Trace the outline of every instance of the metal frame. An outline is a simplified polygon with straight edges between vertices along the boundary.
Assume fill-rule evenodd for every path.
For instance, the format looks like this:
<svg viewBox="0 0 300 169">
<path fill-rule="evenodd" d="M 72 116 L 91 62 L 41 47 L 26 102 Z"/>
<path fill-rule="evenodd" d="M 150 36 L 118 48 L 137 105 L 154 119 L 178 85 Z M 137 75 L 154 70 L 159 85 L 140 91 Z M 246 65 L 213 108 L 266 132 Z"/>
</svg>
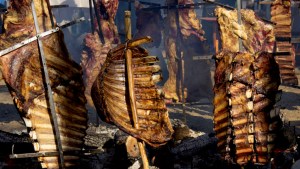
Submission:
<svg viewBox="0 0 300 169">
<path fill-rule="evenodd" d="M 47 68 L 47 64 L 43 47 L 43 44 L 41 38 L 45 37 L 57 32 L 62 28 L 66 28 L 67 27 L 83 21 L 85 20 L 84 17 L 77 19 L 61 25 L 57 24 L 57 27 L 48 31 L 40 33 L 40 31 L 37 17 L 34 2 L 32 0 L 31 5 L 32 13 L 34 21 L 35 31 L 36 29 L 36 36 L 32 37 L 14 45 L 14 46 L 8 48 L 4 50 L 0 51 L 0 57 L 1 57 L 26 45 L 37 40 L 40 57 L 41 65 L 42 63 L 44 81 L 45 85 L 45 89 L 47 90 L 48 102 L 51 116 L 50 117 L 52 123 L 53 123 L 55 138 L 55 143 L 56 141 L 58 152 L 47 152 L 33 153 L 17 154 L 13 154 L 9 157 L 13 159 L 18 158 L 40 157 L 55 156 L 59 155 L 59 165 L 61 169 L 64 169 L 64 159 L 63 157 L 64 153 L 69 154 L 90 154 L 94 152 L 88 151 L 63 151 L 62 146 L 58 124 L 55 108 L 55 105 L 50 84 L 49 73 Z M 52 27 L 54 27 L 53 19 L 51 14 Z M 65 5 L 55 6 L 58 7 L 66 7 Z M 49 12 L 51 13 L 51 8 L 49 8 Z M 53 5 L 52 8 L 56 8 Z M 97 151 L 93 153 L 97 153 Z"/>
<path fill-rule="evenodd" d="M 0 51 L 0 57 L 9 53 L 30 43 L 38 39 L 38 37 L 40 38 L 45 37 L 54 33 L 58 32 L 60 29 L 68 27 L 77 23 L 79 23 L 85 20 L 85 18 L 83 17 L 78 19 L 77 19 L 73 21 L 68 22 L 64 24 L 58 24 L 56 28 L 45 32 L 40 33 L 35 36 L 25 40 L 19 43 L 15 44 L 15 45 L 4 50 Z"/>
<path fill-rule="evenodd" d="M 54 99 L 52 94 L 52 90 L 51 88 L 49 75 L 47 65 L 47 63 L 43 47 L 43 44 L 40 37 L 38 35 L 37 37 L 38 46 L 40 57 L 40 62 L 41 60 L 44 76 L 44 80 L 45 80 L 49 106 L 51 115 L 51 120 L 53 124 L 55 137 L 55 141 L 57 145 L 58 152 L 59 158 L 59 165 L 61 169 L 64 169 L 64 161 L 62 145 L 61 141 L 59 128 L 58 126 L 57 115 L 56 115 Z M 32 11 L 34 22 L 36 33 L 39 34 L 40 32 L 38 21 L 35 8 L 34 1 L 32 1 L 31 4 Z"/>
</svg>

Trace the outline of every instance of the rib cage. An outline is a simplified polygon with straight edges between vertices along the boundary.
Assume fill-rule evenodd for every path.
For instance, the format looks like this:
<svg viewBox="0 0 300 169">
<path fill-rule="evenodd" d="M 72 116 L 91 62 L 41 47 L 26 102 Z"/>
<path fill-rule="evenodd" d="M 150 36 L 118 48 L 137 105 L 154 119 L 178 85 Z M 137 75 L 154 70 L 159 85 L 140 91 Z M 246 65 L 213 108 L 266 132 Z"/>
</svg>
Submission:
<svg viewBox="0 0 300 169">
<path fill-rule="evenodd" d="M 1 58 L 2 71 L 4 79 L 14 100 L 15 104 L 29 131 L 29 134 L 33 141 L 34 149 L 37 152 L 57 152 L 57 146 L 54 133 L 53 125 L 51 121 L 48 100 L 46 94 L 37 42 L 32 42 L 2 57 Z M 57 32 L 41 39 L 42 41 L 48 68 L 51 87 L 53 91 L 53 95 L 59 128 L 63 151 L 74 150 L 81 150 L 83 146 L 84 142 L 85 131 L 87 127 L 87 111 L 85 107 L 86 102 L 83 84 L 81 67 L 70 58 L 63 40 L 63 36 L 62 32 Z M 33 20 L 30 7 L 31 0 L 18 1 L 11 1 L 12 5 L 4 21 L 5 27 L 8 30 L 1 36 L 0 49 L 2 50 L 15 44 L 25 39 L 35 35 Z M 41 30 L 46 31 L 50 26 L 49 13 L 46 1 L 42 1 L 34 0 L 37 14 Z M 58 159 L 57 155 L 49 157 L 39 157 L 38 159 L 41 163 L 42 168 L 59 168 Z M 79 157 L 74 155 L 64 155 L 64 164 L 67 168 L 78 164 Z"/>
<path fill-rule="evenodd" d="M 154 56 L 148 56 L 148 52 L 144 49 L 140 47 L 129 47 L 132 51 L 134 79 L 135 86 L 134 88 L 136 100 L 138 119 L 140 128 L 138 129 L 133 128 L 133 124 L 129 101 L 129 96 L 127 84 L 127 79 L 125 70 L 125 55 L 124 51 L 125 47 L 124 45 L 120 45 L 110 51 L 99 75 L 92 88 L 92 96 L 96 109 L 102 120 L 111 123 L 113 123 L 129 134 L 144 141 L 152 146 L 156 147 L 164 144 L 171 139 L 173 131 L 168 116 L 167 110 L 161 90 L 156 87 L 156 83 L 161 80 L 160 67 L 157 63 L 158 62 L 158 58 Z"/>
<path fill-rule="evenodd" d="M 291 0 L 273 0 L 271 7 L 271 22 L 272 20 L 275 24 L 276 23 L 274 31 L 275 31 L 275 36 L 279 39 L 276 44 L 276 51 L 279 52 L 286 52 L 287 54 L 279 56 L 276 57 L 276 61 L 277 61 L 280 67 L 280 71 L 281 79 L 283 84 L 297 85 L 298 84 L 298 80 L 295 73 L 295 50 L 292 43 L 288 40 L 292 37 L 292 21 L 291 4 Z M 285 40 L 280 40 L 280 38 L 287 39 Z"/>
<path fill-rule="evenodd" d="M 279 70 L 273 55 L 264 52 L 253 55 L 246 53 L 234 53 L 224 51 L 217 55 L 214 93 L 215 91 L 214 104 L 214 120 L 216 136 L 219 139 L 218 144 L 218 148 L 224 158 L 229 159 L 231 158 L 239 164 L 244 165 L 250 161 L 257 164 L 266 164 L 269 159 L 269 155 L 272 151 L 276 135 L 276 128 L 269 128 L 271 125 L 270 111 L 275 103 L 275 97 L 279 84 Z"/>
</svg>

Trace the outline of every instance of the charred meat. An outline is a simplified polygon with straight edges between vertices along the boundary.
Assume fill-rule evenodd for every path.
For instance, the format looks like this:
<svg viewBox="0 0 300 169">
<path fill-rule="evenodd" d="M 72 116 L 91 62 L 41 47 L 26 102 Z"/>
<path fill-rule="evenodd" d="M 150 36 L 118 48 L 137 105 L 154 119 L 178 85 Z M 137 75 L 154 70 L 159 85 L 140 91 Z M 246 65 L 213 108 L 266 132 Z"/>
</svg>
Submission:
<svg viewBox="0 0 300 169">
<path fill-rule="evenodd" d="M 133 66 L 134 88 L 136 100 L 137 112 L 139 129 L 133 128 L 133 121 L 129 101 L 129 97 L 125 64 L 125 52 L 124 54 L 125 45 L 120 45 L 110 51 L 98 77 L 97 78 L 92 88 L 92 98 L 98 113 L 103 121 L 114 124 L 124 131 L 133 136 L 144 141 L 150 145 L 156 147 L 167 143 L 171 138 L 173 131 L 168 115 L 168 113 L 161 90 L 157 88 L 156 83 L 161 80 L 160 67 L 157 63 L 158 62 L 158 58 L 154 56 L 149 56 L 146 50 L 138 46 L 127 46 L 131 50 L 133 54 L 132 58 L 133 62 Z"/>
</svg>

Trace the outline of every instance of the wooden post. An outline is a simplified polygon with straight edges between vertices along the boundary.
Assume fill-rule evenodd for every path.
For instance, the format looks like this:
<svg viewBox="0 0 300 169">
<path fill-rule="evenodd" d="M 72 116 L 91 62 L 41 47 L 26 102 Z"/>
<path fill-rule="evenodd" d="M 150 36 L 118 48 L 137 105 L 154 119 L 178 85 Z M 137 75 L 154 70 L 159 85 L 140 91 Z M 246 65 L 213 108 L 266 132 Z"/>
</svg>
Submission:
<svg viewBox="0 0 300 169">
<path fill-rule="evenodd" d="M 131 28 L 131 12 L 129 11 L 125 11 L 125 36 L 126 40 L 128 40 L 132 39 Z"/>
<path fill-rule="evenodd" d="M 129 90 L 130 100 L 130 105 L 133 119 L 134 127 L 139 130 L 139 126 L 138 119 L 136 105 L 136 100 L 134 90 L 134 83 L 132 65 L 132 52 L 130 49 L 126 49 L 125 58 L 126 56 L 126 63 L 127 77 Z M 132 38 L 131 33 L 131 12 L 129 11 L 125 11 L 125 30 L 126 40 L 130 40 Z M 138 145 L 143 163 L 143 168 L 145 169 L 149 169 L 149 165 L 147 156 L 146 154 L 144 142 L 140 141 L 138 141 Z"/>
</svg>

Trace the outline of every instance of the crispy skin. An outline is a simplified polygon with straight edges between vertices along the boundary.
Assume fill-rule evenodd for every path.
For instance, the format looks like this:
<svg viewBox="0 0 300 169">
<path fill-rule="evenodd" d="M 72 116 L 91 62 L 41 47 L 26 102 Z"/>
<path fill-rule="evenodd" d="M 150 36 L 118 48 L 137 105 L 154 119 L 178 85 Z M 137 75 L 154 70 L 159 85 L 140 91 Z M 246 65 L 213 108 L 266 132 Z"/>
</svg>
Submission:
<svg viewBox="0 0 300 169">
<path fill-rule="evenodd" d="M 228 132 L 229 128 L 231 127 L 231 123 L 229 122 L 230 114 L 228 107 L 229 107 L 228 96 L 227 87 L 229 79 L 230 74 L 232 68 L 231 63 L 235 55 L 229 52 L 221 52 L 221 53 L 217 55 L 216 64 L 216 69 L 214 78 L 215 80 L 215 85 L 213 89 L 214 91 L 214 98 L 213 102 L 214 106 L 214 129 L 216 133 L 216 137 L 218 138 L 218 149 L 224 157 L 228 152 L 229 151 L 225 148 L 229 146 L 228 140 L 229 141 L 231 140 L 231 136 Z"/>
<path fill-rule="evenodd" d="M 231 11 L 220 7 L 215 8 L 215 14 L 217 15 L 218 19 L 219 26 L 221 38 L 222 46 L 223 49 L 228 51 L 235 52 L 239 52 L 238 42 L 238 38 L 241 37 L 243 41 L 243 46 L 247 52 L 253 54 L 261 51 L 272 52 L 275 44 L 275 38 L 273 29 L 272 25 L 264 23 L 259 17 L 255 15 L 254 11 L 246 9 L 241 10 L 242 20 L 242 24 L 240 27 L 237 22 L 237 11 L 233 10 Z"/>
<path fill-rule="evenodd" d="M 49 110 L 43 78 L 42 69 L 38 49 L 37 42 L 32 42 L 2 57 L 1 61 L 3 76 L 20 114 L 29 130 L 29 134 L 34 142 L 34 147 L 36 152 L 50 152 L 57 151 L 54 133 Z M 83 146 L 86 127 L 87 127 L 87 111 L 85 107 L 86 101 L 84 94 L 84 90 L 81 67 L 70 58 L 63 40 L 63 36 L 62 32 L 58 32 L 42 38 L 43 47 L 48 68 L 51 88 L 52 88 L 63 150 L 81 150 Z M 12 0 L 12 5 L 5 17 L 4 23 L 6 31 L 0 38 L 0 49 L 2 50 L 35 35 L 35 29 L 31 12 L 29 0 Z M 42 1 L 34 0 L 39 22 L 40 30 L 45 31 L 51 29 L 51 23 L 49 19 L 49 13 L 46 1 Z M 55 155 L 51 157 L 40 157 L 38 158 L 41 163 L 43 168 L 59 168 L 58 163 L 58 159 Z M 65 166 L 70 167 L 78 164 L 78 156 L 64 155 Z"/>
<path fill-rule="evenodd" d="M 135 87 L 134 86 L 136 100 L 138 119 L 140 128 L 136 129 L 133 127 L 132 118 L 129 102 L 129 96 L 127 84 L 127 78 L 125 72 L 125 66 L 124 45 L 120 45 L 110 51 L 101 71 L 92 88 L 92 98 L 98 113 L 103 121 L 117 125 L 121 129 L 134 137 L 135 137 L 144 141 L 150 145 L 156 147 L 167 143 L 171 138 L 173 131 L 168 115 L 168 112 L 161 91 L 156 87 L 156 83 L 161 80 L 160 68 L 157 64 L 159 58 L 152 56 L 148 56 L 148 53 L 143 48 L 135 47 L 130 48 L 133 54 L 133 67 Z"/>
<path fill-rule="evenodd" d="M 216 56 L 215 84 L 214 89 L 215 94 L 214 101 L 214 129 L 216 133 L 216 137 L 219 139 L 218 144 L 219 151 L 225 159 L 227 158 L 226 147 L 228 148 L 231 156 L 238 164 L 243 165 L 249 162 L 260 164 L 266 164 L 269 160 L 268 156 L 272 149 L 276 137 L 273 133 L 275 129 L 269 130 L 269 126 L 271 125 L 270 112 L 275 102 L 275 96 L 280 83 L 279 76 L 279 68 L 275 61 L 273 55 L 265 52 L 253 54 L 247 53 L 232 53 L 223 51 Z M 229 143 L 231 139 L 232 144 Z M 230 130 L 227 128 L 233 128 Z M 226 61 L 231 60 L 231 62 Z"/>
</svg>

